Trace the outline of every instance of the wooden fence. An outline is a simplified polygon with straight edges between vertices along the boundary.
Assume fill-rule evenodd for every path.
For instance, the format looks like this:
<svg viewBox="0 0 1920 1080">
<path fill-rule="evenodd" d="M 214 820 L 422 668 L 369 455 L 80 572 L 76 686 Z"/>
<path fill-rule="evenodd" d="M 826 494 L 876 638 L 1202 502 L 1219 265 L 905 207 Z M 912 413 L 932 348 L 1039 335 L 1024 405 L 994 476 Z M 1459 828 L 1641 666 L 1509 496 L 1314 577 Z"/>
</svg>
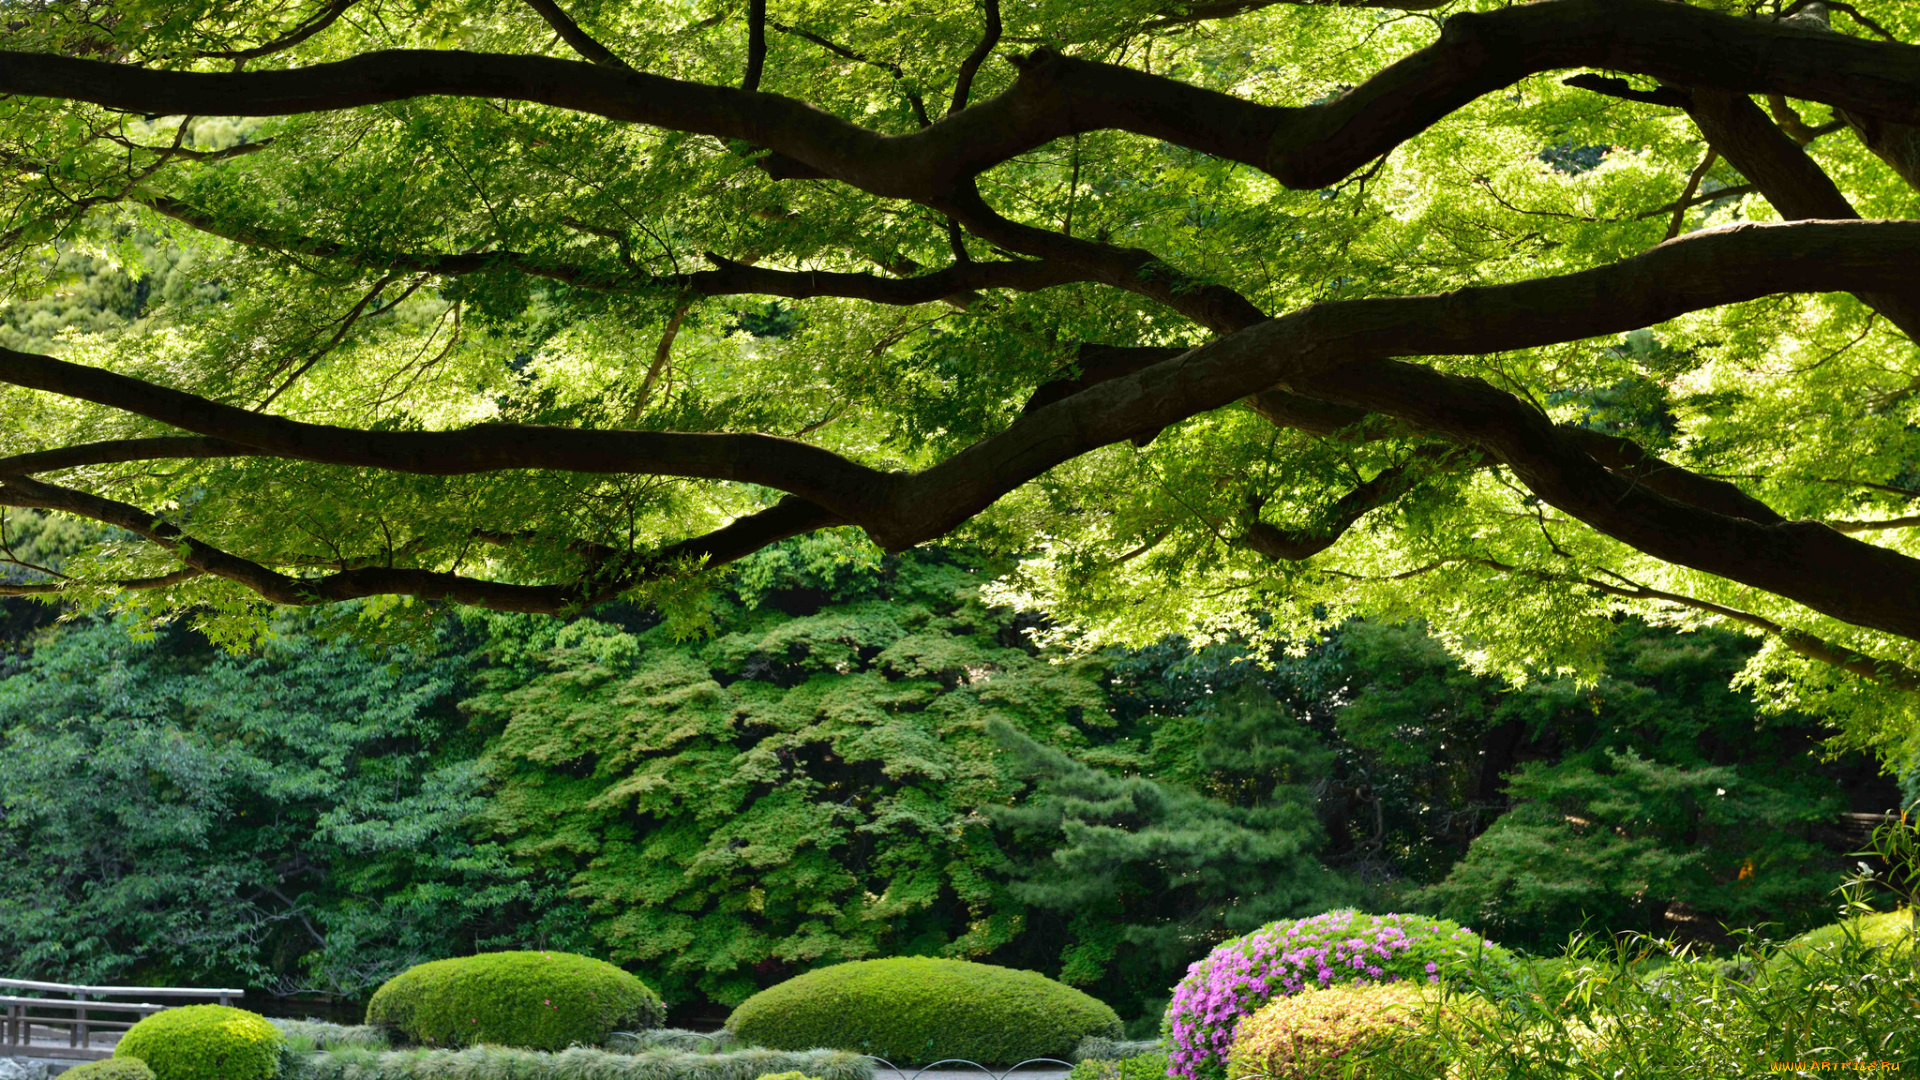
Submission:
<svg viewBox="0 0 1920 1080">
<path fill-rule="evenodd" d="M 0 1019 L 0 1056 L 36 1057 L 92 1060 L 110 1057 L 118 1035 L 146 1016 L 185 1003 L 157 1004 L 148 999 L 134 1002 L 110 1000 L 116 998 L 213 1000 L 225 1005 L 244 995 L 244 990 L 165 987 L 122 987 L 84 986 L 0 978 L 0 1005 L 5 1005 L 4 1019 Z M 115 1036 L 104 1045 L 97 1045 L 96 1036 Z"/>
</svg>

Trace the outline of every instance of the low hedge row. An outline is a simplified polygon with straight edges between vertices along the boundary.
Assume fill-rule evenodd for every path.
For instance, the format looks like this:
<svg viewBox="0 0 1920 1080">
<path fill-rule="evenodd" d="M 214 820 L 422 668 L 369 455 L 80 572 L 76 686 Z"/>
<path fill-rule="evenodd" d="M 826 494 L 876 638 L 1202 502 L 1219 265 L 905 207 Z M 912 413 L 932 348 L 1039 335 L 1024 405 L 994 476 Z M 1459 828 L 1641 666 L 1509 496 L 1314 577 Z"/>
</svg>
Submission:
<svg viewBox="0 0 1920 1080">
<path fill-rule="evenodd" d="M 901 957 L 839 964 L 810 971 L 753 995 L 734 1010 L 726 1025 L 743 1043 L 790 1049 L 825 1046 L 871 1054 L 901 1065 L 953 1057 L 1001 1066 L 1038 1057 L 1066 1058 L 1088 1035 L 1118 1040 L 1123 1025 L 1111 1008 L 1091 996 L 1035 972 L 948 959 Z"/>
<path fill-rule="evenodd" d="M 383 1050 L 392 1048 L 388 1034 L 378 1028 L 367 1025 L 343 1025 L 311 1019 L 301 1020 L 276 1018 L 271 1020 L 297 1051 L 328 1050 L 350 1048 Z"/>
<path fill-rule="evenodd" d="M 824 1050 L 793 1052 L 753 1049 L 722 1053 L 696 1053 L 661 1049 L 631 1054 L 576 1047 L 555 1054 L 496 1047 L 479 1047 L 456 1051 L 428 1050 L 387 1051 L 345 1050 L 308 1056 L 286 1075 L 282 1080 L 758 1080 L 771 1074 L 796 1073 L 819 1080 L 872 1080 L 874 1069 L 871 1061 L 850 1053 Z"/>
</svg>

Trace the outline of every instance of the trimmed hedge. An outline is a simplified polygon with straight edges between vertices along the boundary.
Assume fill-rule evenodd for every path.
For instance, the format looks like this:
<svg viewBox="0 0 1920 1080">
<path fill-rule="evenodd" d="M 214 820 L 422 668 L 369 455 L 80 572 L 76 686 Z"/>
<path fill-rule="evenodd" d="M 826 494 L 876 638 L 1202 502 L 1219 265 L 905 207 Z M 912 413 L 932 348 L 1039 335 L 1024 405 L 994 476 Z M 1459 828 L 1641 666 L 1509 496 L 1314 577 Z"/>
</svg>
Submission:
<svg viewBox="0 0 1920 1080">
<path fill-rule="evenodd" d="M 839 964 L 810 971 L 759 993 L 737 1006 L 725 1026 L 745 1043 L 788 1049 L 825 1046 L 871 1054 L 899 1064 L 960 1057 L 988 1064 L 1007 1064 L 1035 1057 L 1067 1058 L 1083 1038 L 1092 1035 L 1117 1040 L 1123 1032 L 1119 1017 L 1101 1001 L 1038 973 L 950 959 L 904 957 Z"/>
<path fill-rule="evenodd" d="M 1160 1040 L 1117 1040 L 1101 1036 L 1089 1036 L 1082 1039 L 1075 1049 L 1072 1060 L 1079 1061 L 1117 1061 L 1157 1054 L 1164 1056 L 1164 1046 Z"/>
<path fill-rule="evenodd" d="M 1435 1018 L 1444 1024 L 1458 1006 L 1443 1006 L 1419 983 L 1349 985 L 1307 991 L 1272 1001 L 1242 1022 L 1227 1061 L 1228 1078 L 1264 1078 L 1268 1080 L 1313 1080 L 1336 1076 L 1349 1080 L 1362 1080 L 1376 1074 L 1368 1056 L 1392 1053 L 1396 1069 L 1441 1076 L 1445 1065 L 1427 1038 L 1427 1027 Z"/>
<path fill-rule="evenodd" d="M 665 1017 L 660 997 L 636 977 L 611 964 L 576 954 L 530 951 L 492 953 L 430 962 L 413 967 L 382 985 L 368 1002 L 366 1022 L 413 1043 L 444 1049 L 486 1044 L 556 1052 L 571 1046 L 599 1046 L 615 1031 L 658 1027 Z"/>
<path fill-rule="evenodd" d="M 640 1031 L 622 1031 L 613 1033 L 604 1045 L 606 1049 L 630 1054 L 660 1048 L 700 1053 L 712 1053 L 726 1051 L 738 1042 L 732 1033 L 722 1029 L 708 1034 L 681 1028 L 654 1028 Z"/>
<path fill-rule="evenodd" d="M 167 1009 L 144 1018 L 128 1031 L 115 1048 L 114 1058 L 133 1058 L 144 1062 L 159 1080 L 266 1080 L 277 1075 L 285 1040 L 279 1029 L 258 1014 L 227 1006 L 209 1004 Z"/>
<path fill-rule="evenodd" d="M 133 1057 L 117 1057 L 85 1063 L 60 1074 L 62 1080 L 156 1080 L 156 1075 L 143 1060 Z"/>
<path fill-rule="evenodd" d="M 382 1052 L 350 1050 L 314 1055 L 286 1080 L 528 1080 L 757 1080 L 775 1074 L 801 1074 L 821 1080 L 873 1080 L 873 1063 L 854 1054 L 820 1049 L 797 1053 L 755 1049 L 713 1055 L 656 1049 L 634 1055 L 577 1047 L 553 1054 L 497 1047 L 477 1047 L 458 1051 L 412 1050 Z"/>
<path fill-rule="evenodd" d="M 1219 946 L 1191 967 L 1175 989 L 1163 1026 L 1170 1052 L 1170 1075 L 1188 1079 L 1224 1080 L 1226 1059 L 1239 1022 L 1276 998 L 1343 983 L 1439 982 L 1447 974 L 1474 969 L 1478 981 L 1500 992 L 1517 988 L 1519 964 L 1510 952 L 1447 920 L 1412 914 L 1365 915 L 1344 909 L 1307 919 L 1278 921 Z"/>
</svg>

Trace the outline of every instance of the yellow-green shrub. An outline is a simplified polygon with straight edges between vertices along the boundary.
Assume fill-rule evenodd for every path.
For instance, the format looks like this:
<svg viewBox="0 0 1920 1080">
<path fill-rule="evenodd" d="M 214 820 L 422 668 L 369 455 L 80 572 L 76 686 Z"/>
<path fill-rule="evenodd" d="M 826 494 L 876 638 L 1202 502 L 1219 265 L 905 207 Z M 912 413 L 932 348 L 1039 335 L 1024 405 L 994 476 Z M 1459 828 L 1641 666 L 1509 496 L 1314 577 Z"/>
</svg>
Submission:
<svg viewBox="0 0 1920 1080">
<path fill-rule="evenodd" d="M 961 1057 L 985 1063 L 1010 1063 L 1037 1057 L 1066 1058 L 1085 1035 L 1119 1038 L 1123 1027 L 1113 1010 L 1093 997 L 1037 973 L 957 960 L 907 957 L 838 964 L 809 972 L 758 993 L 736 1008 L 726 1026 L 746 1043 L 784 1049 L 830 1047 L 867 1053 L 899 1063 Z"/>
<path fill-rule="evenodd" d="M 383 984 L 368 1002 L 366 1022 L 420 1044 L 453 1049 L 482 1043 L 554 1052 L 574 1045 L 599 1046 L 616 1030 L 639 1030 L 661 1025 L 665 1008 L 659 996 L 632 974 L 604 961 L 561 952 L 501 952 L 431 962 L 415 966 Z"/>
<path fill-rule="evenodd" d="M 111 1058 L 86 1063 L 60 1074 L 63 1080 L 156 1080 L 155 1073 L 140 1059 L 131 1056 Z"/>
<path fill-rule="evenodd" d="M 158 1080 L 266 1080 L 277 1075 L 283 1038 L 280 1031 L 262 1016 L 240 1009 L 208 1004 L 170 1009 L 148 1016 L 132 1027 L 116 1046 L 116 1059 L 133 1058 L 145 1063 Z"/>
<path fill-rule="evenodd" d="M 1230 1080 L 1262 1077 L 1277 1080 L 1318 1080 L 1322 1078 L 1364 1078 L 1370 1075 L 1367 1057 L 1391 1051 L 1398 1067 L 1432 1065 L 1437 1076 L 1440 1062 L 1419 1036 L 1425 1024 L 1447 1021 L 1450 1012 L 1465 1007 L 1459 998 L 1443 1006 L 1436 991 L 1409 982 L 1380 985 L 1340 985 L 1277 998 L 1242 1021 L 1228 1057 L 1227 1074 Z"/>
</svg>

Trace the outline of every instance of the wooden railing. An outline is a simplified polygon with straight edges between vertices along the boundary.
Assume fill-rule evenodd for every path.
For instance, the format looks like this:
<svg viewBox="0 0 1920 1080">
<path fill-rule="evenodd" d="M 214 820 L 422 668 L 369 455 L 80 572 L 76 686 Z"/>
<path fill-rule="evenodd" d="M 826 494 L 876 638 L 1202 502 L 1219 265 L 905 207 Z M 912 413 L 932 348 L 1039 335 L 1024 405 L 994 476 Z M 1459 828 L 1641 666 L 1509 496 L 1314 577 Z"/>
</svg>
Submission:
<svg viewBox="0 0 1920 1080">
<path fill-rule="evenodd" d="M 110 1057 L 113 1045 L 95 1046 L 95 1035 L 121 1034 L 146 1016 L 177 1005 L 146 1002 L 107 1001 L 111 998 L 182 999 L 216 1000 L 223 1006 L 244 995 L 244 990 L 167 987 L 125 987 L 85 986 L 0 978 L 0 1005 L 5 1005 L 4 1019 L 0 1019 L 0 1056 L 90 1059 Z"/>
</svg>

